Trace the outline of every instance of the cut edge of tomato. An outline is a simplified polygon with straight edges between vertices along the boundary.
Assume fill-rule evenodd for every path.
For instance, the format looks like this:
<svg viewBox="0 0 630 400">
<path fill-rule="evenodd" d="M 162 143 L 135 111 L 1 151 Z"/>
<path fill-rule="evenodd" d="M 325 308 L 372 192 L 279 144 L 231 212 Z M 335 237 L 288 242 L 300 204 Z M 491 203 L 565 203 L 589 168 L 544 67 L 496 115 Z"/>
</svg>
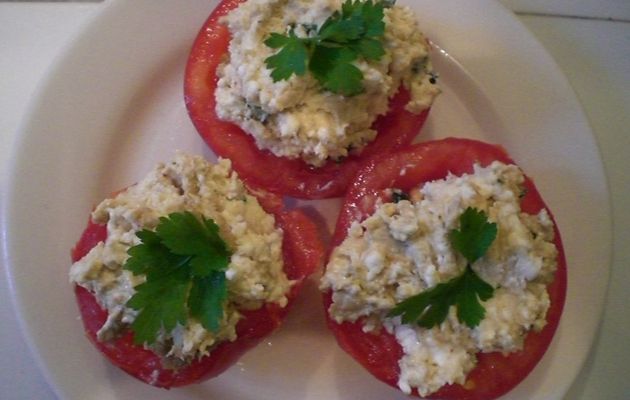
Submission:
<svg viewBox="0 0 630 400">
<path fill-rule="evenodd" d="M 301 160 L 277 156 L 266 150 L 259 150 L 252 136 L 247 134 L 236 125 L 219 119 L 215 112 L 216 101 L 214 95 L 217 83 L 216 70 L 228 48 L 229 42 L 228 28 L 219 22 L 221 17 L 240 4 L 244 0 L 223 0 L 206 20 L 193 44 L 185 71 L 184 90 L 185 103 L 190 117 L 199 134 L 209 147 L 219 156 L 231 159 L 234 168 L 244 181 L 278 194 L 305 199 L 322 199 L 342 196 L 363 161 L 376 153 L 393 151 L 410 144 L 419 133 L 429 113 L 429 108 L 417 115 L 406 111 L 404 107 L 410 96 L 403 87 L 390 101 L 390 111 L 376 120 L 373 127 L 379 132 L 375 140 L 365 147 L 359 155 L 351 155 L 341 162 L 329 161 L 322 167 L 316 168 Z"/>
<path fill-rule="evenodd" d="M 446 164 L 454 167 L 446 169 L 455 175 L 471 171 L 473 162 L 463 167 L 457 164 L 464 160 L 476 160 L 484 166 L 495 160 L 515 164 L 502 147 L 468 139 L 449 138 L 441 140 L 419 143 L 399 152 L 375 157 L 363 166 L 345 197 L 333 237 L 331 249 L 340 244 L 346 236 L 347 229 L 354 220 L 361 220 L 372 212 L 377 198 L 384 198 L 383 189 L 396 188 L 407 190 L 421 183 L 443 178 L 445 174 L 440 165 Z M 457 400 L 493 400 L 513 389 L 527 377 L 543 357 L 551 343 L 560 321 L 565 302 L 567 286 L 567 267 L 563 245 L 555 219 L 530 178 L 526 177 L 525 185 L 526 193 L 521 202 L 522 211 L 532 214 L 545 208 L 554 223 L 554 242 L 558 250 L 557 267 L 553 281 L 547 287 L 551 305 L 547 313 L 547 325 L 539 332 L 529 332 L 525 340 L 524 350 L 504 356 L 501 352 L 477 353 L 478 365 L 468 374 L 466 385 L 446 385 L 425 399 Z M 400 372 L 397 361 L 392 369 L 392 359 L 398 360 L 402 354 L 402 349 L 392 334 L 382 331 L 377 335 L 363 332 L 361 320 L 354 323 L 337 323 L 329 316 L 328 309 L 332 301 L 330 291 L 323 296 L 327 322 L 342 348 L 378 379 L 396 388 Z M 411 178 L 431 154 L 437 146 L 443 148 L 456 148 L 455 152 L 445 152 L 431 161 L 439 164 L 428 167 L 421 175 L 422 179 Z M 378 175 L 378 169 L 402 165 L 401 161 L 411 155 L 416 155 L 417 161 L 403 163 L 408 170 L 403 173 Z M 495 374 L 496 370 L 516 370 L 517 374 L 497 379 L 488 379 L 488 374 Z M 376 346 L 385 346 L 388 350 L 383 355 Z M 520 368 L 510 368 L 511 363 L 520 363 Z M 420 397 L 415 389 L 413 395 Z M 377 350 L 369 354 L 370 349 Z"/>
<path fill-rule="evenodd" d="M 187 385 L 214 377 L 225 371 L 247 351 L 255 346 L 277 328 L 288 313 L 305 279 L 321 266 L 325 250 L 319 238 L 318 228 L 310 218 L 298 210 L 283 211 L 278 205 L 277 196 L 259 191 L 252 192 L 259 200 L 265 211 L 272 213 L 276 219 L 276 225 L 283 229 L 283 254 L 284 268 L 288 278 L 294 282 L 287 296 L 288 302 L 284 308 L 272 303 L 267 303 L 257 310 L 244 310 L 240 312 L 245 316 L 236 324 L 237 338 L 234 342 L 223 342 L 212 349 L 210 354 L 174 372 L 162 366 L 161 358 L 153 352 L 133 343 L 133 335 L 130 331 L 113 341 L 100 342 L 95 335 L 105 322 L 108 314 L 98 303 L 94 295 L 80 286 L 75 286 L 75 295 L 87 337 L 113 364 L 135 378 L 157 387 L 168 388 Z M 71 252 L 72 261 L 75 262 L 87 254 L 97 243 L 105 240 L 107 235 L 106 225 L 95 223 L 90 219 L 79 240 Z"/>
</svg>

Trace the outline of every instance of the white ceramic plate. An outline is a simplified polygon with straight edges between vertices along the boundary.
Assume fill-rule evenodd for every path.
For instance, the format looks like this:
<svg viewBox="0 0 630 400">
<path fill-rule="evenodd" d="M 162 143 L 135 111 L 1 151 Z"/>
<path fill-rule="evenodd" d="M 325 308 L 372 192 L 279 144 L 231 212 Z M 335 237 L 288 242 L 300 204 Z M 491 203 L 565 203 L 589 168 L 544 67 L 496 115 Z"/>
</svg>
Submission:
<svg viewBox="0 0 630 400">
<path fill-rule="evenodd" d="M 81 232 L 92 206 L 112 191 L 134 182 L 158 161 L 171 159 L 176 148 L 212 157 L 189 121 L 182 98 L 183 72 L 189 46 L 216 1 L 157 2 L 149 1 L 113 1 L 62 56 L 32 106 L 13 157 L 4 214 L 3 239 L 4 259 L 14 302 L 26 337 L 49 383 L 62 399 L 120 399 L 139 398 L 168 399 L 404 399 L 401 393 L 375 380 L 340 350 L 325 327 L 315 281 L 307 287 L 284 327 L 218 379 L 190 387 L 168 391 L 156 389 L 136 381 L 110 365 L 85 339 L 67 274 L 70 249 Z M 492 0 L 458 1 L 400 0 L 416 9 L 425 32 L 443 51 L 434 55 L 444 93 L 438 100 L 423 134 L 422 139 L 456 136 L 472 137 L 502 144 L 537 183 L 563 233 L 569 267 L 569 288 L 565 312 L 553 345 L 533 373 L 505 398 L 512 399 L 560 399 L 578 372 L 590 346 L 601 313 L 609 265 L 610 215 L 607 189 L 602 166 L 592 134 L 570 87 L 550 57 L 510 13 Z M 334 218 L 338 201 L 314 202 L 328 219 Z"/>
</svg>

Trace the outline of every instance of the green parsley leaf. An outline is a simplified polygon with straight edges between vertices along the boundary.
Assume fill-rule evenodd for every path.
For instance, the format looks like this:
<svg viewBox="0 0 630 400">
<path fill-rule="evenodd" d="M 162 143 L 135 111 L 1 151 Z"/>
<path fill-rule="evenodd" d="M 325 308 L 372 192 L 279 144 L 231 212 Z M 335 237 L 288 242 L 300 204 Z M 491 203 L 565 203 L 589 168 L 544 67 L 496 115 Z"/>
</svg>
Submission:
<svg viewBox="0 0 630 400">
<path fill-rule="evenodd" d="M 265 61 L 268 68 L 272 70 L 271 76 L 274 82 L 289 79 L 293 74 L 300 75 L 305 75 L 309 51 L 305 43 L 292 32 L 287 36 L 285 36 L 275 33 L 264 42 L 270 47 L 275 48 L 283 47 L 277 54 L 267 58 Z"/>
<path fill-rule="evenodd" d="M 485 310 L 479 301 L 479 299 L 483 301 L 489 300 L 493 296 L 494 288 L 479 277 L 472 269 L 469 264 L 463 276 L 462 274 L 461 288 L 457 295 L 457 311 L 458 319 L 471 328 L 477 326 L 483 319 L 485 315 Z"/>
<path fill-rule="evenodd" d="M 362 89 L 361 83 L 363 76 L 361 72 L 356 66 L 351 63 L 356 57 L 356 53 L 351 48 L 337 47 L 329 47 L 317 46 L 314 52 L 315 57 L 312 58 L 309 67 L 312 73 L 324 88 L 333 92 L 348 96 L 360 93 Z"/>
<path fill-rule="evenodd" d="M 179 265 L 187 261 L 188 257 L 183 257 L 172 253 L 166 246 L 162 245 L 160 238 L 155 232 L 147 230 L 143 230 L 136 233 L 141 242 L 140 244 L 132 247 L 128 250 L 129 258 L 125 264 L 124 268 L 132 272 L 136 275 L 158 276 L 170 272 L 169 267 Z"/>
<path fill-rule="evenodd" d="M 315 35 L 303 38 L 297 37 L 292 29 L 288 35 L 273 33 L 264 42 L 268 47 L 281 50 L 265 60 L 266 65 L 271 71 L 273 82 L 289 79 L 292 75 L 303 75 L 307 68 L 326 90 L 346 96 L 355 95 L 363 91 L 363 73 L 352 63 L 360 58 L 377 61 L 386 53 L 382 43 L 385 29 L 384 16 L 384 9 L 390 3 L 383 1 L 373 1 L 347 0 L 343 3 L 341 11 L 336 11 L 324 22 Z"/>
<path fill-rule="evenodd" d="M 149 280 L 135 287 L 136 293 L 127 301 L 127 306 L 141 311 L 130 327 L 134 332 L 134 344 L 153 343 L 161 327 L 168 331 L 174 329 L 177 323 L 184 324 L 187 318 L 187 314 L 185 306 L 187 293 L 190 285 L 188 271 L 181 268 L 173 268 L 171 273 Z"/>
<path fill-rule="evenodd" d="M 263 42 L 269 47 L 274 49 L 283 47 L 284 46 L 288 44 L 291 40 L 291 38 L 277 33 L 271 33 L 270 37 Z"/>
<path fill-rule="evenodd" d="M 471 328 L 478 325 L 485 316 L 485 310 L 478 299 L 485 301 L 492 297 L 494 291 L 493 287 L 479 278 L 468 264 L 463 274 L 446 282 L 437 285 L 405 300 L 398 304 L 390 311 L 389 316 L 401 315 L 403 324 L 416 322 L 419 326 L 430 328 L 441 323 L 446 319 L 450 306 L 456 306 L 458 319 Z"/>
<path fill-rule="evenodd" d="M 454 249 L 460 252 L 471 264 L 485 254 L 489 247 L 496 237 L 497 233 L 497 227 L 495 223 L 488 222 L 487 215 L 482 211 L 468 207 L 460 217 L 460 229 L 451 231 L 449 235 L 449 238 Z"/>
<path fill-rule="evenodd" d="M 214 272 L 208 276 L 193 279 L 192 286 L 188 300 L 188 305 L 190 310 L 190 314 L 201 322 L 202 326 L 210 331 L 217 332 L 219 328 L 219 323 L 223 317 L 223 304 L 227 297 L 227 291 L 226 278 L 224 272 Z"/>
<path fill-rule="evenodd" d="M 339 44 L 346 43 L 360 38 L 363 33 L 363 28 L 361 19 L 355 16 L 350 16 L 349 18 L 343 19 L 337 11 L 322 26 L 318 33 L 318 39 L 322 41 L 328 41 Z"/>
<path fill-rule="evenodd" d="M 471 328 L 478 325 L 483 319 L 486 311 L 480 301 L 486 301 L 493 296 L 494 288 L 479 277 L 471 267 L 472 263 L 484 255 L 489 247 L 496 237 L 497 231 L 496 224 L 488 222 L 485 212 L 468 207 L 460 217 L 460 229 L 451 231 L 449 235 L 453 248 L 461 252 L 468 261 L 466 268 L 463 274 L 448 281 L 439 284 L 399 303 L 389 312 L 388 317 L 400 316 L 403 323 L 416 323 L 423 328 L 431 328 L 442 323 L 447 318 L 450 306 L 456 306 L 458 320 Z"/>
<path fill-rule="evenodd" d="M 384 36 L 385 24 L 383 20 L 384 16 L 384 10 L 385 6 L 383 2 L 362 1 L 356 0 L 351 9 L 349 7 L 348 10 L 352 16 L 360 19 L 364 33 L 364 36 L 374 38 Z"/>
<path fill-rule="evenodd" d="M 195 276 L 206 276 L 216 270 L 223 270 L 227 267 L 229 260 L 229 254 L 224 243 L 218 235 L 219 228 L 213 221 L 204 219 L 203 223 L 189 212 L 171 214 L 167 217 L 161 217 L 156 232 L 162 242 L 173 254 L 191 257 L 190 262 Z"/>
<path fill-rule="evenodd" d="M 364 38 L 354 43 L 352 48 L 359 54 L 368 60 L 372 60 L 377 61 L 385 54 L 384 48 L 381 42 L 375 39 L 368 38 Z"/>
<path fill-rule="evenodd" d="M 199 219 L 189 211 L 161 217 L 155 231 L 143 230 L 136 233 L 141 243 L 128 249 L 129 258 L 123 267 L 136 275 L 145 275 L 146 281 L 134 288 L 136 292 L 125 305 L 140 312 L 131 326 L 136 344 L 153 343 L 161 330 L 170 331 L 178 324 L 185 324 L 189 317 L 197 318 L 206 329 L 216 331 L 223 316 L 223 305 L 227 297 L 227 287 L 224 272 L 228 265 L 230 254 L 224 241 L 220 238 L 218 226 L 210 219 L 203 218 Z"/>
</svg>

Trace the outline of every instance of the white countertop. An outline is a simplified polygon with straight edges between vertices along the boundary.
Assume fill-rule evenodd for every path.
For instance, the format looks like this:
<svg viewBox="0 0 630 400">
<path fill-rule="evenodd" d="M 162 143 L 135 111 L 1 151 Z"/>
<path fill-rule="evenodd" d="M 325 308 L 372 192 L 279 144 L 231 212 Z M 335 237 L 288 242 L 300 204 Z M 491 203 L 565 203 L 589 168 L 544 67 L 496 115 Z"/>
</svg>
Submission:
<svg viewBox="0 0 630 400">
<path fill-rule="evenodd" d="M 630 359 L 630 314 L 627 310 L 626 290 L 630 287 L 630 206 L 630 178 L 630 42 L 630 0 L 502 0 L 503 4 L 513 10 L 555 59 L 568 78 L 584 108 L 599 145 L 610 186 L 613 214 L 613 253 L 610 284 L 602 324 L 586 363 L 566 399 L 605 399 L 620 400 L 630 398 L 630 381 L 625 363 Z M 6 163 L 22 117 L 39 82 L 61 51 L 90 19 L 107 4 L 62 2 L 39 3 L 27 2 L 0 2 L 0 143 L 0 188 L 6 179 L 7 171 Z M 56 399 L 34 362 L 18 328 L 9 297 L 9 290 L 4 274 L 0 274 L 0 389 L 2 399 Z M 607 266 L 592 266 L 599 269 Z"/>
</svg>

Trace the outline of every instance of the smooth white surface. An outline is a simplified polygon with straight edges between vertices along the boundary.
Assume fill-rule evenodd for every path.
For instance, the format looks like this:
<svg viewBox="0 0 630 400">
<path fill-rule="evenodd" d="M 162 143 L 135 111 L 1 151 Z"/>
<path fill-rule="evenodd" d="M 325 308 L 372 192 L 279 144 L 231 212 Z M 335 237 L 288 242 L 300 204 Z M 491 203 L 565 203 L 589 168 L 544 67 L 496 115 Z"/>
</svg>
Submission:
<svg viewBox="0 0 630 400">
<path fill-rule="evenodd" d="M 7 175 L 7 163 L 12 147 L 12 143 L 17 137 L 17 130 L 35 88 L 63 47 L 67 46 L 70 39 L 77 34 L 82 26 L 100 9 L 100 5 L 90 4 L 24 4 L 0 3 L 0 97 L 0 187 L 4 188 Z M 57 398 L 49 387 L 35 363 L 17 325 L 17 320 L 12 308 L 6 274 L 0 273 L 0 352 L 0 377 L 1 399 L 8 400 L 39 399 L 44 400 Z M 4 190 L 1 190 L 0 204 L 4 199 Z"/>
<path fill-rule="evenodd" d="M 505 5 L 512 10 L 516 12 L 521 12 L 564 15 L 579 16 L 589 18 L 612 19 L 617 19 L 630 20 L 630 1 L 626 0 L 607 0 L 603 1 L 591 0 L 499 0 Z"/>
<path fill-rule="evenodd" d="M 601 68 L 600 72 L 601 71 L 608 71 L 610 70 L 615 71 L 615 67 L 617 72 L 622 76 L 628 76 L 627 69 L 623 70 L 620 69 L 625 65 L 627 68 L 627 64 L 624 64 L 623 61 L 628 59 L 620 56 L 617 58 L 613 57 L 605 63 L 597 64 L 597 67 Z M 627 393 L 627 391 L 624 392 L 624 387 L 622 382 L 621 385 L 617 385 L 616 389 L 613 388 L 611 392 L 611 385 L 605 385 L 602 383 L 606 383 L 606 380 L 598 380 L 594 378 L 592 379 L 596 382 L 599 382 L 599 387 L 603 388 L 604 390 L 603 392 L 595 392 L 601 395 L 607 393 L 606 390 L 607 388 L 613 397 L 599 396 L 589 397 L 591 398 L 617 398 L 621 399 L 622 393 Z M 610 141 L 609 149 L 614 149 L 616 154 L 627 154 L 629 149 L 626 142 L 616 143 L 614 141 Z M 625 47 L 617 47 L 617 52 L 614 51 L 615 47 L 615 41 L 610 45 L 614 46 L 610 50 L 606 46 L 602 46 L 592 45 L 592 47 L 597 47 L 602 55 L 621 54 L 624 48 Z M 593 54 L 579 54 L 583 47 L 580 47 L 580 42 L 575 41 L 573 46 L 563 47 L 564 53 L 574 54 L 570 52 L 573 50 L 581 56 L 587 56 L 587 57 Z M 571 28 L 571 24 L 568 23 L 562 26 L 565 26 L 565 30 L 560 32 L 560 33 L 564 33 L 567 38 L 567 43 L 571 42 L 572 36 L 576 34 Z M 602 92 L 604 91 L 593 84 L 593 88 L 595 89 L 595 93 L 598 93 L 598 89 L 600 92 L 600 99 L 603 101 L 599 104 L 604 108 L 607 108 L 607 101 L 606 97 Z M 611 317 L 615 318 L 615 325 L 619 325 L 619 320 L 623 324 L 624 319 L 622 318 L 627 314 L 621 313 L 616 314 Z M 591 71 L 585 69 L 584 71 L 577 71 L 577 77 L 580 82 L 587 80 L 582 78 L 581 74 L 585 74 L 588 79 L 589 75 L 589 72 L 592 73 Z M 602 126 L 602 131 L 605 133 L 599 137 L 600 140 L 604 141 L 609 137 L 605 134 L 610 132 L 605 129 L 609 128 L 610 124 Z M 616 109 L 620 111 L 624 111 L 623 107 L 620 105 L 624 103 L 617 103 L 615 102 L 613 107 L 609 108 L 611 109 L 610 113 L 614 115 L 615 106 L 617 107 Z M 9 395 L 14 394 L 17 396 L 13 398 L 43 398 L 43 396 L 19 396 L 16 392 L 8 391 Z M 627 163 L 624 164 L 624 161 L 622 161 L 621 157 L 617 157 L 614 166 L 621 167 L 627 166 Z M 19 378 L 17 381 L 11 380 L 10 382 L 7 378 L 7 384 L 11 384 L 16 385 L 16 381 L 19 389 L 19 384 L 21 383 L 23 388 L 27 384 L 23 381 L 19 382 Z M 553 44 L 553 37 L 558 34 L 559 32 L 550 29 L 550 33 L 548 38 Z M 616 369 L 617 375 L 620 379 L 617 379 L 616 382 L 621 382 L 622 373 L 623 369 Z M 621 29 L 617 30 L 618 34 L 616 37 L 623 38 L 623 33 L 626 32 L 627 34 L 627 30 Z M 592 35 L 582 35 L 585 37 L 580 37 L 580 39 L 585 39 L 587 44 L 589 39 L 593 39 Z M 623 79 L 615 81 L 613 76 L 609 78 L 618 84 L 625 82 Z M 623 88 L 623 86 L 615 86 L 613 83 L 612 88 L 617 88 L 617 92 L 624 92 L 619 87 Z M 24 354 L 16 350 L 16 353 L 10 353 L 9 356 L 13 355 L 16 359 L 15 355 L 19 355 Z M 618 335 L 622 335 L 623 330 L 618 328 L 617 333 Z M 4 344 L 9 342 L 3 341 L 3 350 L 9 348 L 9 346 L 5 346 Z M 625 195 L 625 199 L 628 199 L 627 192 L 622 192 L 622 195 Z M 7 309 L 3 307 L 3 313 L 8 315 Z M 31 394 L 34 393 L 27 390 L 21 393 Z M 575 65 L 572 63 L 567 63 L 570 72 L 571 65 Z M 601 44 L 609 44 L 609 42 L 602 40 Z M 615 181 L 613 178 L 613 193 L 614 195 Z M 616 266 L 621 264 L 621 262 L 616 262 L 619 260 L 616 260 L 615 265 Z M 623 281 L 616 286 L 618 287 L 622 287 Z M 2 378 L 4 378 L 7 376 L 3 371 Z M 550 21 L 548 25 L 552 27 L 554 26 Z M 587 110 L 589 110 L 588 105 L 590 104 L 586 102 Z M 3 9 L 0 9 L 0 15 L 2 15 Z M 13 341 L 11 341 L 11 347 L 13 350 Z M 4 369 L 8 364 L 2 364 Z M 591 79 L 590 81 L 594 82 L 597 79 Z M 601 335 L 605 338 L 606 331 L 604 331 L 604 335 Z M 617 176 L 617 180 L 621 174 L 620 172 Z M 614 346 L 608 346 L 608 348 L 614 348 Z M 7 385 L 3 385 L 3 389 L 7 387 Z M 627 253 L 626 251 L 626 260 L 628 260 Z M 608 351 L 607 354 L 612 353 L 612 351 Z M 598 41 L 601 38 L 595 37 Z M 626 146 L 625 149 L 626 151 L 624 153 L 624 145 Z M 597 28 L 593 30 L 597 33 Z M 622 185 L 620 184 L 616 187 L 621 187 Z M 13 337 L 18 337 L 15 333 Z M 4 361 L 8 358 L 3 357 Z M 540 19 L 533 19 L 538 21 L 542 19 Z M 602 26 L 600 22 L 600 24 L 595 26 Z M 3 322 L 6 322 L 6 319 L 3 319 Z M 628 388 L 626 383 L 625 389 Z M 6 398 L 5 395 L 3 394 L 3 398 Z M 607 57 L 603 57 L 604 61 Z M 628 221 L 627 217 L 624 221 Z M 613 281 L 613 283 L 613 289 L 615 286 Z M 622 297 L 618 296 L 617 298 L 619 299 Z M 32 366 L 29 366 L 31 370 L 32 370 Z M 12 368 L 10 372 L 14 372 Z M 621 358 L 617 357 L 618 361 Z M 594 373 L 593 375 L 587 375 L 593 377 Z M 1 117 L 6 118 L 4 115 Z M 26 18 L 24 15 L 22 18 Z M 53 27 L 49 28 L 53 30 Z M 606 150 L 605 146 L 603 150 Z M 623 169 L 619 170 L 623 172 Z M 621 181 L 622 184 L 625 181 Z M 615 293 L 611 293 L 612 296 Z M 616 297 L 610 297 L 614 299 Z M 10 389 L 11 385 L 8 386 Z M 588 397 L 582 397 L 585 398 L 590 398 Z M 7 302 L 2 302 L 5 304 Z M 19 350 L 19 345 L 17 347 Z M 568 398 L 573 398 L 572 396 Z M 56 29 L 59 30 L 59 28 Z"/>
<path fill-rule="evenodd" d="M 13 137 L 35 88 L 63 47 L 67 45 L 70 38 L 79 32 L 80 27 L 99 9 L 96 5 L 80 4 L 22 4 L 0 3 L 0 69 L 1 73 L 0 80 L 0 166 L 3 166 L 8 159 Z M 5 168 L 0 169 L 0 183 L 4 180 Z M 28 15 L 28 24 L 23 20 Z"/>
<path fill-rule="evenodd" d="M 630 398 L 630 381 L 628 377 L 627 366 L 630 359 L 630 314 L 628 310 L 628 290 L 630 283 L 630 206 L 630 180 L 628 176 L 630 167 L 630 23 L 604 23 L 592 21 L 526 17 L 521 19 L 526 25 L 554 56 L 568 77 L 584 107 L 595 132 L 603 158 L 610 186 L 613 212 L 613 261 L 603 323 L 593 351 L 565 399 L 590 400 L 594 399 L 623 400 Z M 602 265 L 594 265 L 595 270 Z"/>
</svg>

